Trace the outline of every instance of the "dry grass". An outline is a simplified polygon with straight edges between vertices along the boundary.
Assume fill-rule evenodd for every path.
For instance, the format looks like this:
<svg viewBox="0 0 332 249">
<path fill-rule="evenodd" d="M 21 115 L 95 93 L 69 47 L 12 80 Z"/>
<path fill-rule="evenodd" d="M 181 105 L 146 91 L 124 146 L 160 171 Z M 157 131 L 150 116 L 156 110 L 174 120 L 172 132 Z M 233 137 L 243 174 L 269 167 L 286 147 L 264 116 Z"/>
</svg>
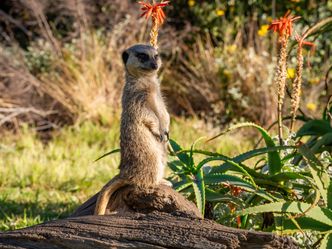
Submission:
<svg viewBox="0 0 332 249">
<path fill-rule="evenodd" d="M 27 49 L 15 40 L 15 36 L 7 37 L 9 42 L 2 42 L 0 57 L 0 123 L 11 127 L 19 125 L 21 120 L 37 125 L 38 129 L 57 127 L 67 123 L 73 123 L 88 119 L 110 123 L 110 113 L 118 108 L 123 79 L 123 70 L 120 55 L 124 49 L 135 43 L 148 41 L 148 33 L 149 27 L 142 19 L 138 19 L 137 9 L 128 1 L 98 1 L 93 5 L 77 0 L 65 1 L 61 0 L 47 1 L 27 0 L 15 9 L 26 16 L 35 25 L 29 28 L 30 35 Z M 159 43 L 164 61 L 164 68 L 162 72 L 163 88 L 169 101 L 169 107 L 173 114 L 184 114 L 202 117 L 216 124 L 226 124 L 241 117 L 264 124 L 268 123 L 275 118 L 270 112 L 273 101 L 270 88 L 272 65 L 270 57 L 264 52 L 256 53 L 252 48 L 243 48 L 240 39 L 226 40 L 224 44 L 216 47 L 208 37 L 203 37 L 188 47 L 184 42 L 193 30 L 189 25 L 177 32 L 171 27 L 166 25 L 161 29 Z M 46 18 L 53 13 L 62 13 L 51 22 Z M 29 26 L 22 18 L 21 27 Z"/>
<path fill-rule="evenodd" d="M 246 49 L 236 45 L 232 42 L 227 43 L 219 47 L 214 47 L 209 37 L 202 39 L 198 39 L 192 48 L 184 47 L 177 58 L 173 63 L 172 67 L 166 70 L 165 77 L 166 90 L 176 110 L 183 110 L 192 115 L 197 114 L 217 124 L 224 124 L 240 117 L 263 124 L 269 123 L 276 118 L 274 114 L 269 111 L 275 106 L 272 91 L 272 77 L 273 65 L 270 56 L 265 52 L 258 54 L 251 48 Z"/>
<path fill-rule="evenodd" d="M 106 38 L 102 32 L 92 31 L 88 16 L 84 10 L 85 5 L 80 1 L 65 1 L 61 4 L 67 3 L 77 23 L 77 34 L 65 43 L 55 37 L 45 15 L 45 6 L 40 2 L 32 0 L 23 1 L 27 11 L 31 11 L 38 24 L 41 37 L 35 42 L 31 41 L 27 51 L 22 50 L 13 39 L 11 46 L 0 48 L 7 53 L 0 53 L 0 77 L 1 83 L 0 108 L 0 124 L 17 123 L 17 118 L 28 122 L 36 119 L 36 115 L 44 118 L 49 114 L 57 113 L 62 118 L 73 121 L 87 119 L 102 119 L 118 102 L 118 98 L 122 85 L 122 63 L 120 57 L 121 52 L 127 47 L 142 40 L 144 27 L 141 22 L 136 20 L 131 16 L 127 16 L 112 27 L 112 32 L 107 32 Z"/>
<path fill-rule="evenodd" d="M 84 47 L 89 47 L 89 49 L 84 49 L 84 54 L 72 52 L 69 47 L 62 50 L 63 57 L 53 61 L 50 72 L 44 73 L 39 76 L 42 83 L 40 89 L 62 105 L 64 106 L 68 113 L 74 120 L 91 119 L 98 119 L 104 115 L 118 104 L 117 96 L 119 96 L 122 83 L 122 66 L 118 51 L 124 50 L 126 44 L 120 45 L 113 42 L 118 39 L 114 34 L 108 41 L 103 39 L 96 34 L 92 34 L 84 39 Z M 78 44 L 70 44 L 75 47 Z"/>
<path fill-rule="evenodd" d="M 33 29 L 40 37 L 30 41 L 27 50 L 22 49 L 16 40 L 12 39 L 10 44 L 2 45 L 1 49 L 6 52 L 0 53 L 0 87 L 1 91 L 0 98 L 0 124 L 13 125 L 18 124 L 20 120 L 36 124 L 46 122 L 54 126 L 90 119 L 110 123 L 109 114 L 114 110 L 118 109 L 121 89 L 123 84 L 123 68 L 121 58 L 121 52 L 135 43 L 142 43 L 147 40 L 147 26 L 143 19 L 137 19 L 136 13 L 132 13 L 132 9 L 128 9 L 129 1 L 114 1 L 102 3 L 105 8 L 111 8 L 110 12 L 114 14 L 112 20 L 92 20 L 98 19 L 97 10 L 82 1 L 56 1 L 59 5 L 55 7 L 52 2 L 48 1 L 39 2 L 34 0 L 25 0 L 21 10 L 31 15 L 31 19 L 37 22 L 38 28 Z M 60 39 L 58 37 L 61 31 L 51 27 L 52 24 L 47 22 L 46 11 L 52 7 L 57 8 L 68 20 L 70 15 L 73 21 L 73 31 Z M 178 39 L 174 37 L 173 42 L 166 42 L 166 35 L 162 35 L 160 43 L 171 51 Z M 94 26 L 96 22 L 104 23 L 109 21 L 109 24 L 98 30 Z M 166 28 L 163 32 L 172 35 L 170 29 Z"/>
</svg>

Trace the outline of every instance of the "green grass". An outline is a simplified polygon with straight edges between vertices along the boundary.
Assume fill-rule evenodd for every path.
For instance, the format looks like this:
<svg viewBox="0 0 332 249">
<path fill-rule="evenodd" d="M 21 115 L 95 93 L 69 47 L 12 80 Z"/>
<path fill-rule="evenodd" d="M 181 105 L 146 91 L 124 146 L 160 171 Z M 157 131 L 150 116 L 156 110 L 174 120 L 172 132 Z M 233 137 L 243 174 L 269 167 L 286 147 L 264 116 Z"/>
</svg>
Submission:
<svg viewBox="0 0 332 249">
<path fill-rule="evenodd" d="M 119 161 L 119 155 L 111 155 L 97 162 L 93 161 L 106 152 L 119 147 L 119 122 L 115 120 L 111 127 L 98 125 L 88 122 L 78 125 L 64 128 L 54 133 L 52 139 L 46 144 L 41 141 L 33 130 L 28 128 L 22 128 L 19 134 L 3 133 L 0 145 L 0 230 L 11 230 L 33 225 L 49 220 L 65 217 L 90 196 L 96 192 L 117 173 L 117 168 Z M 217 133 L 207 127 L 202 123 L 194 120 L 184 120 L 172 120 L 171 129 L 171 137 L 180 142 L 187 148 L 200 136 L 205 136 L 209 137 Z M 230 155 L 234 155 L 247 150 L 251 143 L 242 139 L 237 139 L 234 133 L 231 138 L 227 136 L 207 144 L 198 145 L 198 148 L 207 148 Z"/>
</svg>

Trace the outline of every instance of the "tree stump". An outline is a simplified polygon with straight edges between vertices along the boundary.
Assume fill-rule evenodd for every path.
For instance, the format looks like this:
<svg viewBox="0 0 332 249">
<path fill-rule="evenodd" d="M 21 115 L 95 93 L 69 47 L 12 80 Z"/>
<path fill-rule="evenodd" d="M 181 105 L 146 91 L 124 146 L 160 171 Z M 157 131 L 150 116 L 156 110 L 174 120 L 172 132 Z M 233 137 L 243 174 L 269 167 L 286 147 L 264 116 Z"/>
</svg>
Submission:
<svg viewBox="0 0 332 249">
<path fill-rule="evenodd" d="M 0 233 L 0 248 L 9 249 L 30 249 L 34 248 L 57 249 L 64 248 L 87 249 L 126 248 L 158 249 L 171 248 L 205 249 L 220 248 L 230 249 L 237 248 L 263 249 L 282 248 L 297 248 L 296 244 L 288 237 L 282 237 L 269 233 L 256 232 L 225 227 L 212 221 L 199 218 L 200 214 L 194 205 L 169 187 L 163 186 L 147 189 L 141 189 L 132 186 L 128 186 L 119 190 L 112 199 L 116 199 L 122 206 L 117 213 L 103 216 L 92 216 L 97 194 L 76 210 L 72 216 L 66 219 L 53 221 L 20 230 Z M 109 207 L 113 205 L 111 200 Z"/>
</svg>

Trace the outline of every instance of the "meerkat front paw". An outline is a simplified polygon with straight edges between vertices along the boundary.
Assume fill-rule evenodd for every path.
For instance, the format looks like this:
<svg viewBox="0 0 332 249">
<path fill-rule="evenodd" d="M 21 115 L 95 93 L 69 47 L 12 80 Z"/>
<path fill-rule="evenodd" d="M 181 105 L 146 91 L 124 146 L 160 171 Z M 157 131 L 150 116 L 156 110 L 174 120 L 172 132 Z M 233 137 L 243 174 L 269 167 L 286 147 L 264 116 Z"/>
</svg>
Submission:
<svg viewBox="0 0 332 249">
<path fill-rule="evenodd" d="M 154 133 L 153 134 L 157 139 L 159 142 L 163 143 L 167 143 L 169 140 L 169 133 L 165 131 L 166 132 L 161 132 L 160 134 Z"/>
<path fill-rule="evenodd" d="M 164 130 L 161 130 L 159 138 L 160 142 L 167 143 L 169 140 L 169 132 Z"/>
<path fill-rule="evenodd" d="M 171 187 L 173 187 L 173 184 L 169 181 L 165 179 L 162 179 L 160 182 L 161 185 L 165 185 Z"/>
<path fill-rule="evenodd" d="M 164 131 L 165 142 L 168 142 L 169 140 L 169 132 L 168 131 Z"/>
</svg>

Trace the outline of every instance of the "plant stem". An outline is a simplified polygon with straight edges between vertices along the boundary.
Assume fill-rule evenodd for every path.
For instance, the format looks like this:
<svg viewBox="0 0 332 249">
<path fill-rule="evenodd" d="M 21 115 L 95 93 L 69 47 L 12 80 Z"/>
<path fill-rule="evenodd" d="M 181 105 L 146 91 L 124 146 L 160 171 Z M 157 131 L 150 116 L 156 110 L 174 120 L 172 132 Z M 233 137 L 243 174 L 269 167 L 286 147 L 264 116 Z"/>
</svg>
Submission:
<svg viewBox="0 0 332 249">
<path fill-rule="evenodd" d="M 150 42 L 151 46 L 156 47 L 154 48 L 158 49 L 158 44 L 157 46 L 158 39 L 158 35 L 159 25 L 158 20 L 153 14 L 152 19 L 152 26 L 150 34 Z"/>
<path fill-rule="evenodd" d="M 278 128 L 279 144 L 282 145 L 283 145 L 283 141 L 282 139 L 283 135 L 282 128 L 283 123 L 282 122 L 282 104 L 280 104 L 279 100 L 278 103 L 279 101 L 278 106 Z"/>
</svg>

